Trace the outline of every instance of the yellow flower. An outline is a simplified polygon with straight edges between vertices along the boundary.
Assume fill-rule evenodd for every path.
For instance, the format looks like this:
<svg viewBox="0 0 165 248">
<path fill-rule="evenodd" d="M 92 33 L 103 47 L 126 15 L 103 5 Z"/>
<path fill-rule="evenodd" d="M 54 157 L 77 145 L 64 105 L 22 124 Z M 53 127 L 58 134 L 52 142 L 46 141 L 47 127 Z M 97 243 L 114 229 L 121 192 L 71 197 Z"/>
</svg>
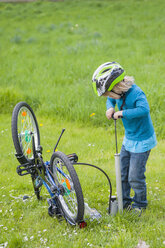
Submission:
<svg viewBox="0 0 165 248">
<path fill-rule="evenodd" d="M 40 126 L 41 127 L 44 125 L 41 123 Z"/>
<path fill-rule="evenodd" d="M 51 150 L 47 150 L 47 153 L 51 152 L 49 151 Z"/>
<path fill-rule="evenodd" d="M 94 116 L 95 114 L 96 113 L 92 113 L 91 115 L 90 113 L 90 117 Z"/>
</svg>

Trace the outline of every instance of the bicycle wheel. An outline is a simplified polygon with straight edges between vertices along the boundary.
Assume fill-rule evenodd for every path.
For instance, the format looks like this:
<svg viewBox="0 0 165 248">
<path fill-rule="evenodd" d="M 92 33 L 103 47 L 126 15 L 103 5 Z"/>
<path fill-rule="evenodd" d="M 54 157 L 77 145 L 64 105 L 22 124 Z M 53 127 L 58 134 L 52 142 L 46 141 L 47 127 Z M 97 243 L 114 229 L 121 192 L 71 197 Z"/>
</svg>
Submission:
<svg viewBox="0 0 165 248">
<path fill-rule="evenodd" d="M 32 137 L 34 137 L 35 150 L 40 144 L 40 138 L 38 125 L 37 120 L 33 111 L 29 105 L 27 103 L 23 102 L 19 102 L 15 107 L 13 111 L 12 118 L 12 136 L 14 145 L 16 150 L 17 156 L 18 161 L 22 164 L 28 163 L 32 163 L 34 159 Z"/>
<path fill-rule="evenodd" d="M 71 221 L 75 220 L 74 221 L 78 223 L 82 221 L 83 220 L 84 212 L 84 200 L 82 191 L 80 183 L 76 172 L 73 166 L 67 156 L 63 153 L 58 151 L 58 152 L 53 153 L 53 154 L 50 161 L 50 168 L 53 174 L 55 182 L 61 190 L 61 193 L 58 198 L 59 198 L 60 204 L 66 219 L 68 219 Z"/>
</svg>

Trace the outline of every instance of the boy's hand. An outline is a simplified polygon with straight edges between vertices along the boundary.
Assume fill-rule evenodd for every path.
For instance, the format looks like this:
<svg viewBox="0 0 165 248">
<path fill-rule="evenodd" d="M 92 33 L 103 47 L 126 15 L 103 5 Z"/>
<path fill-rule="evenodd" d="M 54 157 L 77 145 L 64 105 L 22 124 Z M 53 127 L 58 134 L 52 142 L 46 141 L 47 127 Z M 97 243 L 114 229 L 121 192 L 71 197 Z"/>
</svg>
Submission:
<svg viewBox="0 0 165 248">
<path fill-rule="evenodd" d="M 106 116 L 109 120 L 110 118 L 111 120 L 113 113 L 115 113 L 115 109 L 113 108 L 109 108 L 106 112 Z"/>
<path fill-rule="evenodd" d="M 118 119 L 123 117 L 123 111 L 118 111 L 114 113 L 114 119 Z"/>
</svg>

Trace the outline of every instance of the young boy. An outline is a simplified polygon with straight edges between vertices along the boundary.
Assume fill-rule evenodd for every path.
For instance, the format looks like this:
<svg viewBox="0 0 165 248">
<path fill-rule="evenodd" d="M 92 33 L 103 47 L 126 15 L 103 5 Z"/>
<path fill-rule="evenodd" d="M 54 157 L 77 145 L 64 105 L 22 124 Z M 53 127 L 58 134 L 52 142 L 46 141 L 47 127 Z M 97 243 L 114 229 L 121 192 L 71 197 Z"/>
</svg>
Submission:
<svg viewBox="0 0 165 248">
<path fill-rule="evenodd" d="M 125 71 L 117 62 L 107 62 L 98 67 L 96 71 L 94 72 L 92 80 L 95 93 L 99 96 L 103 96 L 107 97 L 107 102 L 106 104 L 107 108 L 106 115 L 108 119 L 114 118 L 117 119 L 121 117 L 125 130 L 125 135 L 122 146 L 120 155 L 121 173 L 123 197 L 123 208 L 135 208 L 138 210 L 146 209 L 147 205 L 147 197 L 145 175 L 146 165 L 151 149 L 157 145 L 156 137 L 151 119 L 149 106 L 145 95 L 141 89 L 135 84 L 133 77 L 125 76 Z M 134 198 L 130 197 L 131 187 L 134 192 Z M 117 104 L 119 111 L 115 112 L 115 105 Z"/>
</svg>

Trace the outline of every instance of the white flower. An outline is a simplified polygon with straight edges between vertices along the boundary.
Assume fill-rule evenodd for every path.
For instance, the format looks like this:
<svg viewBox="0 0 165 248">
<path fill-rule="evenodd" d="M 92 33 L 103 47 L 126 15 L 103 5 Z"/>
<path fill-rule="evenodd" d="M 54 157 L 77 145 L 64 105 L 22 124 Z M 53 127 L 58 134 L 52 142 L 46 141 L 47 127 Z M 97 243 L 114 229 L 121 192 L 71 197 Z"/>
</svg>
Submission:
<svg viewBox="0 0 165 248">
<path fill-rule="evenodd" d="M 28 241 L 28 237 L 26 235 L 24 238 L 24 241 Z"/>
<path fill-rule="evenodd" d="M 0 248 L 6 248 L 8 244 L 8 242 L 4 242 L 6 243 L 0 244 Z"/>
<path fill-rule="evenodd" d="M 136 248 L 149 248 L 150 246 L 145 243 L 145 241 L 139 240 L 139 242 Z"/>
</svg>

